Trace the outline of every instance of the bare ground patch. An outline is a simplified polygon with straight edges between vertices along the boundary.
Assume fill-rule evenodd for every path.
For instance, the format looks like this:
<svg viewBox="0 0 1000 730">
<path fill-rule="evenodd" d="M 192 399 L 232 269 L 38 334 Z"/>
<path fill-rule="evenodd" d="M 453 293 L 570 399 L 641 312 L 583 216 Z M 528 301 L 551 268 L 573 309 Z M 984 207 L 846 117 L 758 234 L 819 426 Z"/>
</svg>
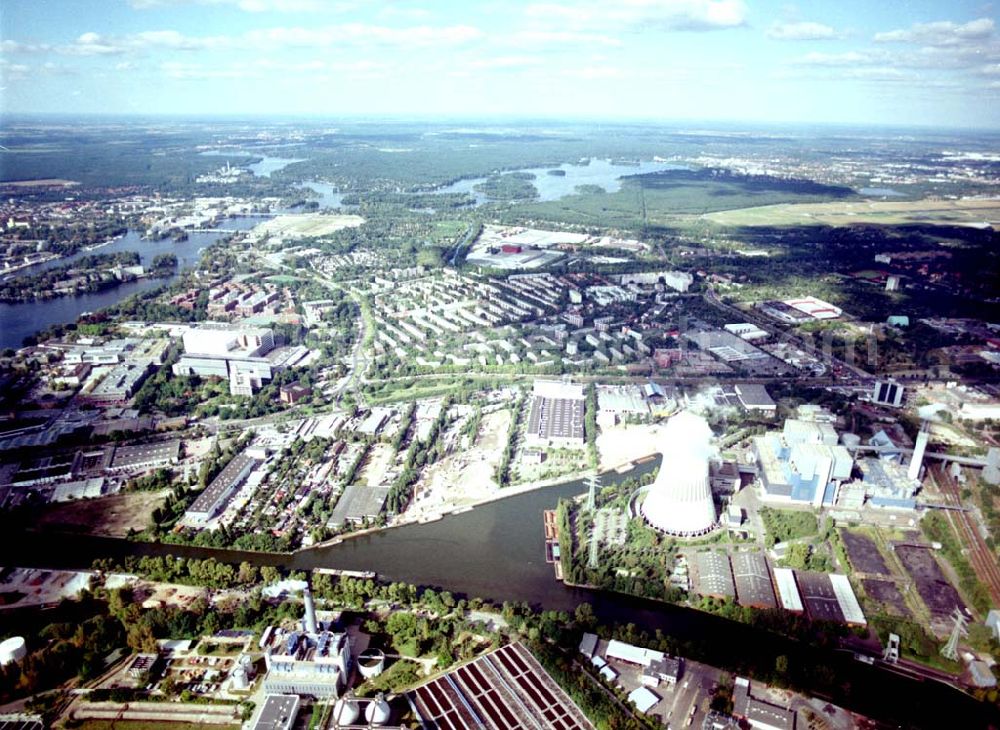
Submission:
<svg viewBox="0 0 1000 730">
<path fill-rule="evenodd" d="M 119 537 L 126 536 L 130 529 L 141 530 L 149 525 L 153 511 L 164 502 L 169 490 L 152 492 L 135 492 L 108 496 L 94 499 L 69 502 L 48 506 L 39 511 L 33 527 Z"/>
</svg>

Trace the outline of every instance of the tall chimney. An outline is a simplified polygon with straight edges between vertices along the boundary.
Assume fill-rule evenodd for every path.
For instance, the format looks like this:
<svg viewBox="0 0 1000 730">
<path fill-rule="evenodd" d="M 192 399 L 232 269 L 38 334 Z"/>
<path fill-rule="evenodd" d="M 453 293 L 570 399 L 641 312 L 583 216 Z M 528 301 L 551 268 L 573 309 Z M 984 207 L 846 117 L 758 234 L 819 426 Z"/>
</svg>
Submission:
<svg viewBox="0 0 1000 730">
<path fill-rule="evenodd" d="M 915 480 L 919 478 L 925 450 L 928 442 L 929 436 L 926 421 L 919 432 L 909 466 L 907 475 L 910 480 Z"/>
<path fill-rule="evenodd" d="M 314 634 L 318 633 L 314 602 L 309 588 L 307 585 L 303 591 L 304 604 L 305 608 L 304 625 L 307 632 Z"/>
</svg>

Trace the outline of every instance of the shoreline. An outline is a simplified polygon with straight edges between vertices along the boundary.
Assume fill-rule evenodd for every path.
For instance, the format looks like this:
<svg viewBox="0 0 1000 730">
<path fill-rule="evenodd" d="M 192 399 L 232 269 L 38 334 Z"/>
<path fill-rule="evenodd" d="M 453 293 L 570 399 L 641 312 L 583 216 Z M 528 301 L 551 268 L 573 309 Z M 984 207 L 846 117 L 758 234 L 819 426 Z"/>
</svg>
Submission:
<svg viewBox="0 0 1000 730">
<path fill-rule="evenodd" d="M 549 479 L 517 486 L 498 489 L 497 493 L 460 505 L 451 505 L 441 510 L 413 516 L 406 518 L 406 513 L 382 527 L 372 527 L 342 535 L 316 543 L 308 547 L 301 547 L 293 551 L 292 554 L 339 544 L 354 538 L 414 524 L 424 524 L 441 520 L 448 516 L 460 514 L 471 511 L 477 507 L 507 498 L 533 491 L 566 484 L 584 479 L 592 474 L 594 470 L 589 470 L 577 475 L 563 475 Z"/>
</svg>

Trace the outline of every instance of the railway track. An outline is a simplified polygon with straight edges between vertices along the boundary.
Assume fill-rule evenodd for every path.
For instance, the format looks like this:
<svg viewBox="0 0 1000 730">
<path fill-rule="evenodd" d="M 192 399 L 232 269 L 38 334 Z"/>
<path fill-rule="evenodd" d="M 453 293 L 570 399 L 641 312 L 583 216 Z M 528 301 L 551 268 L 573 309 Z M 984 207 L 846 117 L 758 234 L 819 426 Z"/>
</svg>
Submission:
<svg viewBox="0 0 1000 730">
<path fill-rule="evenodd" d="M 977 527 L 973 513 L 960 510 L 949 510 L 945 513 L 951 525 L 955 528 L 960 539 L 968 549 L 968 558 L 977 576 L 987 588 L 994 605 L 1000 605 L 1000 569 L 992 552 L 986 544 Z M 961 507 L 960 487 L 943 466 L 933 468 L 933 476 L 947 504 L 954 507 Z"/>
</svg>

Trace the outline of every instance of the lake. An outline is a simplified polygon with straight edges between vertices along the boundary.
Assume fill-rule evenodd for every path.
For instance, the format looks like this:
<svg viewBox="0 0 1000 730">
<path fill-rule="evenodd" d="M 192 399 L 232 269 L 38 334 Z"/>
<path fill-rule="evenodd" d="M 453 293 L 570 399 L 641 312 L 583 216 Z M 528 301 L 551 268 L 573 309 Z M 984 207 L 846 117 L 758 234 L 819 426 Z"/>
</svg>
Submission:
<svg viewBox="0 0 1000 730">
<path fill-rule="evenodd" d="M 516 172 L 535 174 L 535 179 L 531 181 L 539 193 L 537 201 L 548 201 L 557 200 L 576 193 L 576 187 L 580 185 L 598 185 L 610 194 L 621 190 L 621 177 L 677 169 L 687 169 L 683 166 L 671 163 L 648 161 L 644 160 L 635 165 L 617 164 L 605 159 L 592 159 L 586 165 L 572 164 L 563 164 L 556 167 L 527 168 Z M 485 194 L 473 190 L 474 186 L 484 182 L 487 178 L 475 178 L 461 180 L 433 191 L 440 194 L 453 193 L 466 193 L 476 200 L 477 206 L 491 201 Z M 566 175 L 550 175 L 549 170 L 562 170 Z"/>
<path fill-rule="evenodd" d="M 201 251 L 227 234 L 207 231 L 190 231 L 188 240 L 176 242 L 169 238 L 158 241 L 145 240 L 137 230 L 129 230 L 125 235 L 91 251 L 82 250 L 71 256 L 35 265 L 17 272 L 16 276 L 21 277 L 66 264 L 91 254 L 109 254 L 133 250 L 139 253 L 143 265 L 148 266 L 156 255 L 163 253 L 174 253 L 178 259 L 178 267 L 170 277 L 143 279 L 124 283 L 116 287 L 99 292 L 18 303 L 0 303 L 0 348 L 20 348 L 25 338 L 52 325 L 74 322 L 85 312 L 94 312 L 117 303 L 128 297 L 171 282 L 178 277 L 182 270 L 196 266 L 200 259 Z M 260 219 L 252 217 L 226 218 L 222 227 L 231 230 L 247 230 L 260 223 Z"/>
</svg>

